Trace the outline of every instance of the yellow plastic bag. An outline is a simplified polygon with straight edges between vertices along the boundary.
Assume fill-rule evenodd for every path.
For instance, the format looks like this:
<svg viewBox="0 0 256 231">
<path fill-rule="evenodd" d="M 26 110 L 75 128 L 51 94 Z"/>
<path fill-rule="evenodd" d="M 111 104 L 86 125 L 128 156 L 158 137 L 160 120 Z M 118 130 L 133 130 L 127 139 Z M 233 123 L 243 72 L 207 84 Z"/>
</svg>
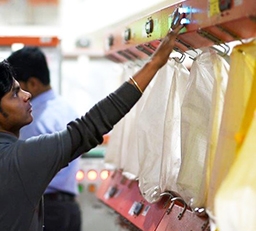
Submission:
<svg viewBox="0 0 256 231">
<path fill-rule="evenodd" d="M 256 147 L 255 143 L 256 139 L 256 116 L 255 111 L 254 116 L 250 127 L 242 145 L 238 152 L 237 157 L 224 181 L 222 183 L 216 195 L 215 200 L 215 206 L 216 220 L 217 226 L 219 231 L 256 231 L 256 170 L 255 166 L 256 160 Z"/>
<path fill-rule="evenodd" d="M 251 100 L 252 94 L 255 90 L 254 84 L 255 78 L 256 46 L 255 42 L 250 42 L 252 43 L 236 46 L 233 50 L 231 54 L 230 74 L 227 88 L 221 124 L 216 153 L 213 161 L 212 162 L 212 169 L 210 173 L 210 181 L 207 204 L 207 210 L 214 224 L 215 217 L 214 206 L 214 201 L 216 193 L 222 182 L 227 175 L 236 157 L 236 154 L 239 149 L 239 147 L 242 143 L 243 139 L 248 128 L 252 117 L 252 110 L 256 107 L 252 106 L 256 104 L 256 100 Z"/>
</svg>

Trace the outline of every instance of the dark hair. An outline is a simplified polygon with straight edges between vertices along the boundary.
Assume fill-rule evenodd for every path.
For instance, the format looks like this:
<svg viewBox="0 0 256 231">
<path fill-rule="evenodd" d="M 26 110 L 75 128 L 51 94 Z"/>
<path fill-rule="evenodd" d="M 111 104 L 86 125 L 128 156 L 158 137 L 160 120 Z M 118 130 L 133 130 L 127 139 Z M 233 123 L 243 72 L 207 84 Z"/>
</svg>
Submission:
<svg viewBox="0 0 256 231">
<path fill-rule="evenodd" d="M 6 93 L 8 93 L 11 89 L 13 85 L 14 81 L 15 74 L 12 68 L 8 62 L 9 61 L 3 60 L 4 61 L 0 62 L 0 101 Z"/>
<path fill-rule="evenodd" d="M 45 85 L 51 84 L 50 83 L 50 76 L 49 69 L 47 65 L 47 61 L 45 55 L 42 51 L 42 50 L 35 46 L 26 46 L 21 49 L 14 52 L 9 56 L 7 60 L 12 66 L 16 74 L 16 79 L 19 81 L 27 82 L 30 77 L 34 77 L 38 79 Z"/>
</svg>

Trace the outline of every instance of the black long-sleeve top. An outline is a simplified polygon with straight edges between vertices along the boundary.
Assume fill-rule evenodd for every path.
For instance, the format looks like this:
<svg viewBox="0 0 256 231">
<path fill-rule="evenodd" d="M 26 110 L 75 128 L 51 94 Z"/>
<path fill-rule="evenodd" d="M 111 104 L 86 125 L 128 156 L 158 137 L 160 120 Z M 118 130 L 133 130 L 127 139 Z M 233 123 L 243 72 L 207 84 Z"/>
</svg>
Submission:
<svg viewBox="0 0 256 231">
<path fill-rule="evenodd" d="M 0 231 L 42 231 L 43 219 L 42 203 L 41 198 L 47 186 L 57 172 L 80 154 L 88 151 L 103 142 L 103 135 L 109 132 L 118 121 L 125 116 L 139 99 L 142 94 L 132 85 L 126 82 L 122 86 L 98 103 L 87 113 L 79 119 L 70 122 L 65 130 L 51 134 L 41 135 L 37 137 L 33 137 L 23 141 L 11 134 L 0 132 Z"/>
</svg>

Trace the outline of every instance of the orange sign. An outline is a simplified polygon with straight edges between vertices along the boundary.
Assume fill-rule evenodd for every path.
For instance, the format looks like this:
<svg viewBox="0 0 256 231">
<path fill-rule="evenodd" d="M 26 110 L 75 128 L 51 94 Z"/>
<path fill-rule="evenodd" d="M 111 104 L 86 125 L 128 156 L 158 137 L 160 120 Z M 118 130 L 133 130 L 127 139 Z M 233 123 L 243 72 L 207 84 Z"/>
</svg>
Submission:
<svg viewBox="0 0 256 231">
<path fill-rule="evenodd" d="M 60 42 L 60 39 L 56 36 L 30 36 L 0 36 L 0 45 L 3 46 L 9 46 L 13 44 L 14 43 L 22 43 L 25 45 L 44 46 L 50 46 L 50 47 L 54 46 L 58 46 Z"/>
<path fill-rule="evenodd" d="M 28 0 L 28 3 L 32 5 L 47 4 L 53 4 L 58 5 L 59 1 L 60 0 Z"/>
</svg>

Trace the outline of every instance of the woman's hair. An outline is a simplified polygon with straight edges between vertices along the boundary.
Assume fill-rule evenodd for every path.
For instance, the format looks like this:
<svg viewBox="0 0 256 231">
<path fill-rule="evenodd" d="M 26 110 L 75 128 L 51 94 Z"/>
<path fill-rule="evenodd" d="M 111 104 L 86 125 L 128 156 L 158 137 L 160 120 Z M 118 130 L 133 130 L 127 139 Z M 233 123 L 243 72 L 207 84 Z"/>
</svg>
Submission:
<svg viewBox="0 0 256 231">
<path fill-rule="evenodd" d="M 2 60 L 4 61 L 0 62 L 0 102 L 4 95 L 10 91 L 12 87 L 14 82 L 15 74 L 13 69 L 10 64 L 9 64 L 7 60 Z"/>
<path fill-rule="evenodd" d="M 50 84 L 50 75 L 45 54 L 42 51 L 39 47 L 33 46 L 25 46 L 25 47 L 12 53 L 7 59 L 10 64 L 13 68 L 16 74 L 16 80 L 19 81 L 27 82 L 30 77 L 32 77 L 36 78 L 41 81 L 44 85 L 46 85 Z"/>
</svg>

